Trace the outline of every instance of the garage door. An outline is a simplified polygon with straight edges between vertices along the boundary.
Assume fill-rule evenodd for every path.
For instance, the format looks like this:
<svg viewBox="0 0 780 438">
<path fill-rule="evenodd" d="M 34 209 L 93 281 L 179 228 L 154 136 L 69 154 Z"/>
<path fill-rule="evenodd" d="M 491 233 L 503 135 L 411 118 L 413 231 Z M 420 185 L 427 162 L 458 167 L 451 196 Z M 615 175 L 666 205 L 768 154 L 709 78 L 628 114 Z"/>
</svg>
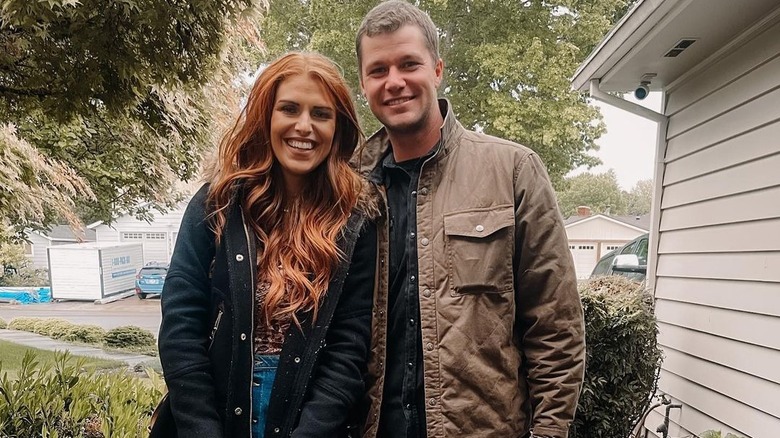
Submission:
<svg viewBox="0 0 780 438">
<path fill-rule="evenodd" d="M 573 257 L 578 279 L 587 279 L 590 275 L 598 260 L 597 259 L 596 242 L 591 242 L 589 243 L 584 243 L 570 244 L 569 247 Z"/>
<path fill-rule="evenodd" d="M 121 233 L 121 241 L 140 242 L 143 244 L 143 251 L 144 263 L 155 262 L 166 262 L 169 260 L 168 253 L 168 233 L 164 232 L 142 232 L 125 232 Z"/>
</svg>

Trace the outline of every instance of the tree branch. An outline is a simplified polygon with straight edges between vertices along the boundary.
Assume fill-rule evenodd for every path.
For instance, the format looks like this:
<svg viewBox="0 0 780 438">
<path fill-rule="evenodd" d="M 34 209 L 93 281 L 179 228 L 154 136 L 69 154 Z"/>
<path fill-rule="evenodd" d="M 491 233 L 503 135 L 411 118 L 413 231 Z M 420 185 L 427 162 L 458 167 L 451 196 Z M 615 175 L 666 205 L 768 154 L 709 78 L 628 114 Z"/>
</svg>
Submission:
<svg viewBox="0 0 780 438">
<path fill-rule="evenodd" d="M 35 96 L 42 97 L 46 96 L 61 95 L 65 93 L 58 91 L 54 91 L 43 88 L 33 89 L 19 89 L 2 85 L 0 85 L 0 93 L 5 94 L 11 94 L 27 96 Z"/>
</svg>

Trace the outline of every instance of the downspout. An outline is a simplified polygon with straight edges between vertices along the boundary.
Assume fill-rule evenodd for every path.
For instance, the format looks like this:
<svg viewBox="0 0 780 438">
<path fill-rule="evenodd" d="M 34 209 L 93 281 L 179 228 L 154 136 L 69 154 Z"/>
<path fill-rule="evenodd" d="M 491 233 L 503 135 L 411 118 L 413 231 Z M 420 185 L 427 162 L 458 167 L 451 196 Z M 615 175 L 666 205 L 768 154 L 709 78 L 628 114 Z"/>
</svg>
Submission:
<svg viewBox="0 0 780 438">
<path fill-rule="evenodd" d="M 663 179 L 665 170 L 666 139 L 669 117 L 637 104 L 609 94 L 599 88 L 600 79 L 591 79 L 590 84 L 590 93 L 591 97 L 657 123 L 657 138 L 654 169 L 654 189 L 652 198 L 651 219 L 648 247 L 649 252 L 646 281 L 647 287 L 655 297 L 656 291 L 655 286 L 657 265 Z M 662 99 L 661 107 L 665 109 L 666 101 L 666 93 Z M 637 430 L 638 434 L 644 425 Z M 645 427 L 645 437 L 648 431 Z"/>
</svg>

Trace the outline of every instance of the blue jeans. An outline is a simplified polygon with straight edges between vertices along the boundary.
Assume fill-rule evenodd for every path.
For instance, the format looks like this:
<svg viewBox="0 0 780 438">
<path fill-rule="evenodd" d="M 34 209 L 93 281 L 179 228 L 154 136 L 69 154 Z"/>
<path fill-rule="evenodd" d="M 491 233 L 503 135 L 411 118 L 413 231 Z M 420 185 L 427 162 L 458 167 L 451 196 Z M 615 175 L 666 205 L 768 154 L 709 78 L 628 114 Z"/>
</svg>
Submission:
<svg viewBox="0 0 780 438">
<path fill-rule="evenodd" d="M 252 395 L 252 438 L 264 438 L 267 411 L 279 361 L 279 355 L 256 355 L 254 359 L 254 365 Z"/>
</svg>

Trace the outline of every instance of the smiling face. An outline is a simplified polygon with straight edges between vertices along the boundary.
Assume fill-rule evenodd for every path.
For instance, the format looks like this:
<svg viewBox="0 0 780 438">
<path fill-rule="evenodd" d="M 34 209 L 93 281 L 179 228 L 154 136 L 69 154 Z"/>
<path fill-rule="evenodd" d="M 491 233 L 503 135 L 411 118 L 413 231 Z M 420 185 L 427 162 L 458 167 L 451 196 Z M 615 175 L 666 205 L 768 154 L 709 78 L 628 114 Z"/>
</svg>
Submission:
<svg viewBox="0 0 780 438">
<path fill-rule="evenodd" d="M 437 89 L 442 79 L 443 63 L 440 59 L 434 59 L 426 45 L 422 31 L 415 25 L 406 25 L 393 32 L 363 37 L 361 44 L 361 87 L 373 113 L 391 134 L 412 135 L 437 129 L 441 122 L 437 101 Z"/>
<path fill-rule="evenodd" d="M 336 128 L 336 108 L 331 99 L 319 82 L 308 75 L 294 75 L 283 80 L 277 88 L 270 125 L 270 136 L 273 153 L 281 168 L 287 193 L 298 193 L 303 189 L 307 176 L 325 161 L 332 149 Z"/>
</svg>

